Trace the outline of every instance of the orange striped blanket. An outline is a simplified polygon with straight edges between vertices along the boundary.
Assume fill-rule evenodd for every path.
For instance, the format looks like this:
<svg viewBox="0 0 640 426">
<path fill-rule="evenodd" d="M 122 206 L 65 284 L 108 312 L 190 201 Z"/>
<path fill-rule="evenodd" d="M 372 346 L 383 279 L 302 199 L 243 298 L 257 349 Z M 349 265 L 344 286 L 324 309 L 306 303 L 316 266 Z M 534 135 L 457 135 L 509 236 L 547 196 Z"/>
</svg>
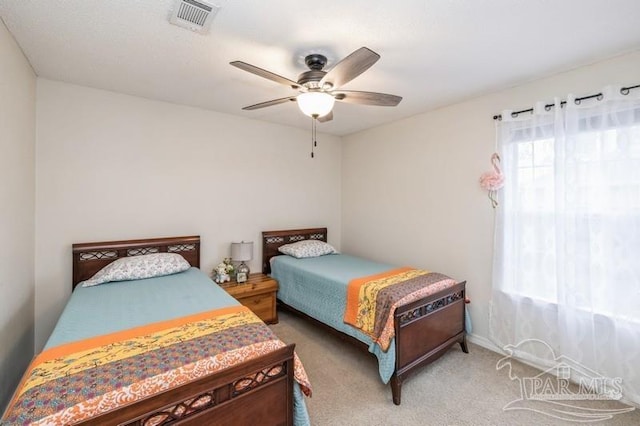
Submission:
<svg viewBox="0 0 640 426">
<path fill-rule="evenodd" d="M 406 304 L 455 285 L 456 281 L 442 274 L 406 267 L 402 267 L 378 274 L 351 280 L 347 288 L 347 300 L 344 318 L 344 322 L 359 329 L 369 336 L 386 352 L 394 336 L 394 314 L 396 307 Z"/>
<path fill-rule="evenodd" d="M 2 424 L 70 424 L 88 419 L 149 396 L 181 385 L 285 346 L 262 321 L 244 306 L 233 306 L 139 327 L 58 346 L 44 351 L 33 360 L 5 414 Z M 305 393 L 310 394 L 311 389 L 305 370 L 296 356 L 294 362 L 296 379 Z"/>
</svg>

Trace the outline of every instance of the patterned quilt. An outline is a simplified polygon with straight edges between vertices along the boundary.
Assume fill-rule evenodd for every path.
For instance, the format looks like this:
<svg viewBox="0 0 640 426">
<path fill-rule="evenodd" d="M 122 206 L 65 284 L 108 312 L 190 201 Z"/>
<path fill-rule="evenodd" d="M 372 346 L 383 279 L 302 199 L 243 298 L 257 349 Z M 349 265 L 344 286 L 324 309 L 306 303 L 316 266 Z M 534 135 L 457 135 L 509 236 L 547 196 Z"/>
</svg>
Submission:
<svg viewBox="0 0 640 426">
<path fill-rule="evenodd" d="M 2 424 L 72 424 L 90 418 L 165 390 L 173 388 L 236 364 L 259 356 L 285 346 L 260 319 L 244 306 L 233 306 L 100 336 L 47 349 L 34 359 L 6 412 Z M 311 388 L 305 372 L 296 355 L 294 362 L 296 378 L 305 394 L 310 395 Z"/>
<path fill-rule="evenodd" d="M 368 335 L 386 352 L 394 336 L 394 315 L 396 307 L 403 305 L 455 285 L 456 281 L 443 274 L 405 267 L 395 269 L 379 274 L 355 279 L 350 281 L 347 288 L 347 302 L 344 317 L 344 322 L 361 330 Z"/>
</svg>

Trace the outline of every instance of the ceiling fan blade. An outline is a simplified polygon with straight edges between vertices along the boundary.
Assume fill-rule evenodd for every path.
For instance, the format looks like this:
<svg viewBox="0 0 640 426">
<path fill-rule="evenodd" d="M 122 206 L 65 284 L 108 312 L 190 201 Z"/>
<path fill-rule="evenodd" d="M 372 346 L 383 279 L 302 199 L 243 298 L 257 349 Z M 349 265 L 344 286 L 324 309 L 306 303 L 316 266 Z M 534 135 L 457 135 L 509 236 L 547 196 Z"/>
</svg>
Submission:
<svg viewBox="0 0 640 426">
<path fill-rule="evenodd" d="M 241 61 L 234 61 L 229 64 L 243 70 L 254 74 L 273 81 L 281 84 L 289 86 L 297 90 L 300 86 L 297 82 L 286 78 L 279 75 L 258 67 Z"/>
<path fill-rule="evenodd" d="M 247 106 L 241 109 L 246 110 L 253 110 L 271 106 L 287 102 L 287 101 L 291 101 L 295 102 L 297 97 L 293 96 L 289 97 L 281 98 L 268 101 L 248 106 Z"/>
<path fill-rule="evenodd" d="M 395 106 L 399 104 L 402 99 L 402 97 L 394 95 L 381 93 L 371 92 L 357 91 L 339 90 L 341 91 L 331 92 L 331 93 L 337 101 L 348 103 L 379 106 Z"/>
<path fill-rule="evenodd" d="M 331 110 L 329 113 L 324 116 L 318 118 L 317 120 L 320 122 L 327 122 L 333 120 L 333 113 Z"/>
<path fill-rule="evenodd" d="M 330 83 L 331 88 L 337 88 L 352 80 L 364 72 L 380 59 L 380 55 L 365 47 L 362 47 L 355 51 L 336 64 L 320 81 L 319 87 L 323 88 Z"/>
</svg>

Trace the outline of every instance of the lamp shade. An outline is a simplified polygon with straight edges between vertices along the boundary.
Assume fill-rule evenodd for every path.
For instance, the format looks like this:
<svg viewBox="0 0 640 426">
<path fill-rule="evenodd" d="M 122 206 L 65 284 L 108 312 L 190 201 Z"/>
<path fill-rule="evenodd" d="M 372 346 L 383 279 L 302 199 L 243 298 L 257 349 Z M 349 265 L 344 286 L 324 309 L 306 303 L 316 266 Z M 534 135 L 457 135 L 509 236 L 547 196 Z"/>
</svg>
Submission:
<svg viewBox="0 0 640 426">
<path fill-rule="evenodd" d="M 333 108 L 335 101 L 334 97 L 324 92 L 305 92 L 297 96 L 297 102 L 300 109 L 304 114 L 311 117 L 315 116 L 320 117 L 327 115 Z"/>
<path fill-rule="evenodd" d="M 231 243 L 231 257 L 233 261 L 243 262 L 252 260 L 253 246 L 253 242 L 243 242 L 237 243 Z"/>
</svg>

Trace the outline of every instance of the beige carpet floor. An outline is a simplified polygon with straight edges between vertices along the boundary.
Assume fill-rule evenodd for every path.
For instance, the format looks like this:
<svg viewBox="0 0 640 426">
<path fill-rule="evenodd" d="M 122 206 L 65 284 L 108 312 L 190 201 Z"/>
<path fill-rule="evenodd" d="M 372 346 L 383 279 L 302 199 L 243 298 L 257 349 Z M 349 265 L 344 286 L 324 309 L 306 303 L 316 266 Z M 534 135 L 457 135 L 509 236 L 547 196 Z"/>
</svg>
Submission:
<svg viewBox="0 0 640 426">
<path fill-rule="evenodd" d="M 624 425 L 640 425 L 640 407 L 626 413 L 613 415 L 611 419 L 596 422 L 580 423 L 558 419 L 529 410 L 502 410 L 505 405 L 521 397 L 519 383 L 509 379 L 507 369 L 496 370 L 496 363 L 503 356 L 473 344 L 469 344 L 470 354 L 464 354 L 458 344 L 451 348 L 445 355 L 410 378 L 403 385 L 401 407 L 392 403 L 390 387 L 380 381 L 374 357 L 294 315 L 286 312 L 279 312 L 280 322 L 271 327 L 285 343 L 296 343 L 296 350 L 304 365 L 313 386 L 313 397 L 306 400 L 312 425 L 574 425 L 579 424 L 617 426 Z M 589 401 L 585 406 L 589 408 L 608 409 L 629 408 L 616 401 Z M 514 361 L 513 370 L 518 377 L 532 377 L 539 374 L 538 370 Z"/>
</svg>

